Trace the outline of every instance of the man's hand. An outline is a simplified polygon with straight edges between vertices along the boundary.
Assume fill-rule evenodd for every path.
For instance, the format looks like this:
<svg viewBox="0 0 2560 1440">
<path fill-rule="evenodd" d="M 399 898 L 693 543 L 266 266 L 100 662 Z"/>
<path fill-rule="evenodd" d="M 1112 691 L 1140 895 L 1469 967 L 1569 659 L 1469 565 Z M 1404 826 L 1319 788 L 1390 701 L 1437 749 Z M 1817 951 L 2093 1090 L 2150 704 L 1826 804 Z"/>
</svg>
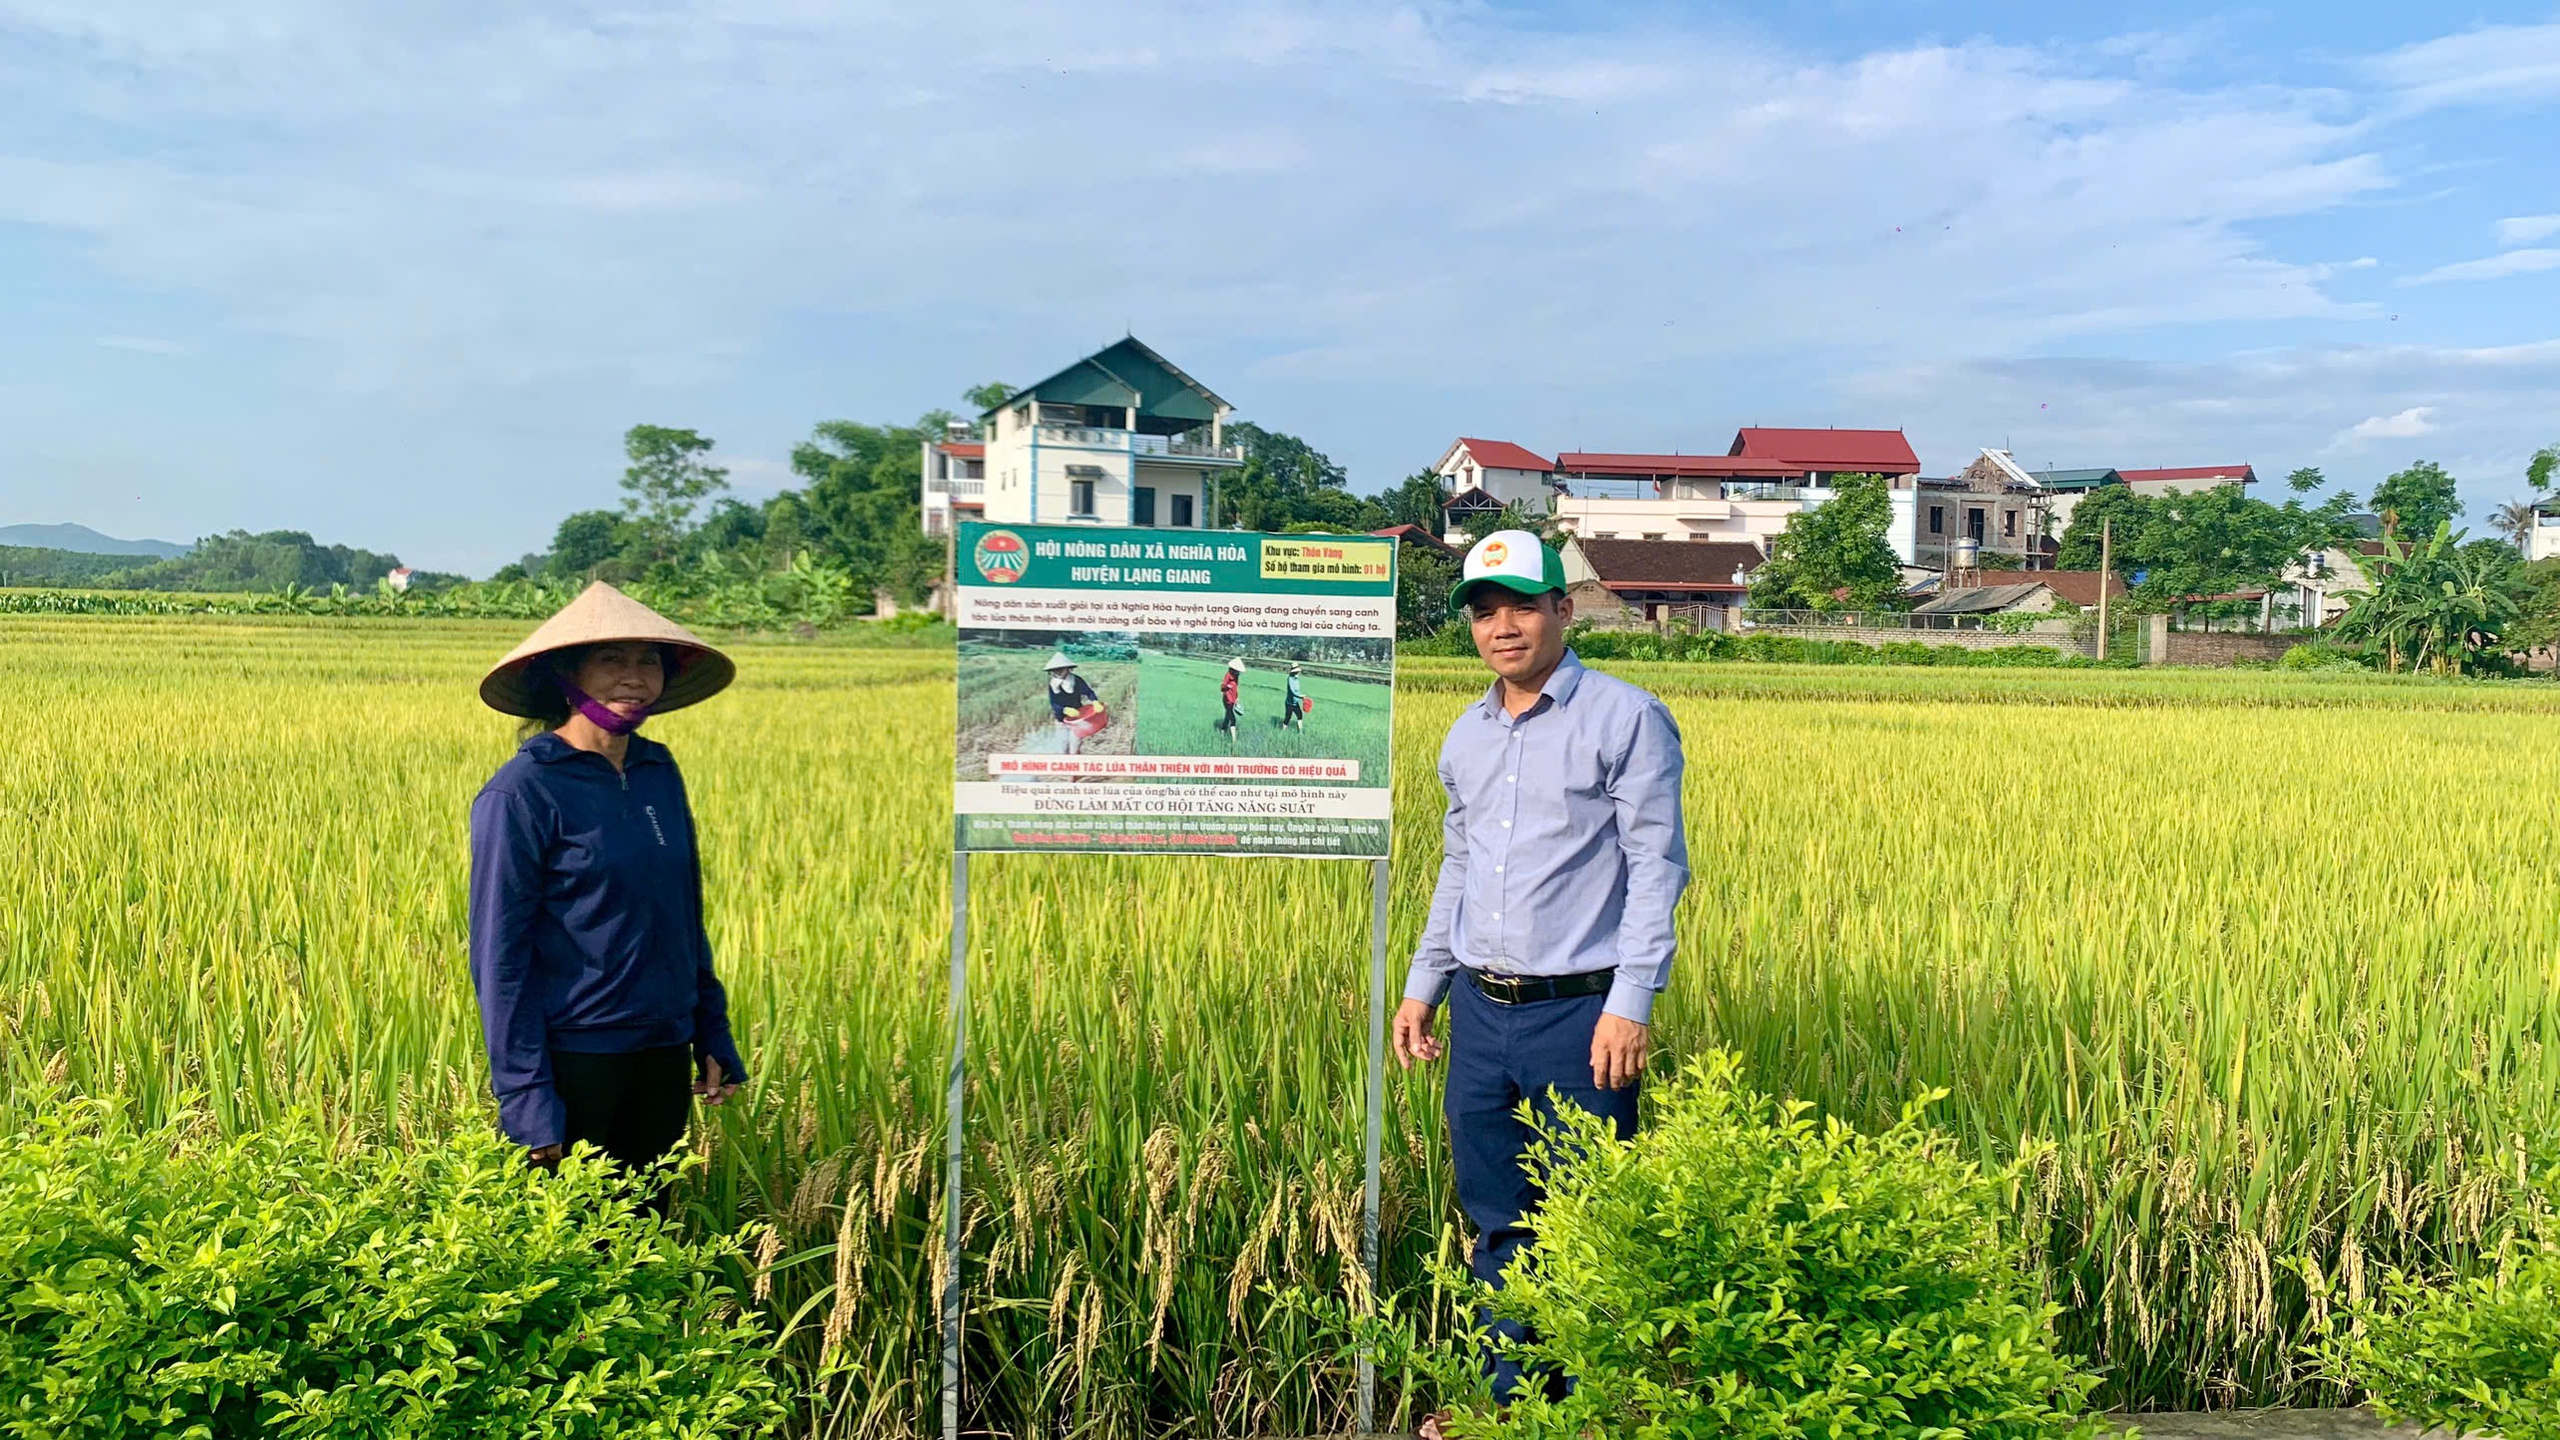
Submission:
<svg viewBox="0 0 2560 1440">
<path fill-rule="evenodd" d="M 1442 1057 L 1443 1047 L 1434 1034 L 1436 1007 L 1416 999 L 1406 999 L 1401 1004 L 1393 1020 L 1391 1031 L 1395 1055 L 1407 1070 L 1419 1062 L 1437 1061 Z"/>
<path fill-rule="evenodd" d="M 1635 1084 L 1645 1064 L 1649 1045 L 1649 1025 L 1604 1013 L 1597 1023 L 1592 1041 L 1591 1062 L 1595 1087 L 1604 1090 L 1621 1090 Z"/>
<path fill-rule="evenodd" d="M 692 1092 L 708 1106 L 720 1106 L 740 1088 L 736 1082 L 727 1080 L 720 1064 L 716 1058 L 706 1055 L 700 1059 L 697 1077 L 692 1085 Z"/>
</svg>

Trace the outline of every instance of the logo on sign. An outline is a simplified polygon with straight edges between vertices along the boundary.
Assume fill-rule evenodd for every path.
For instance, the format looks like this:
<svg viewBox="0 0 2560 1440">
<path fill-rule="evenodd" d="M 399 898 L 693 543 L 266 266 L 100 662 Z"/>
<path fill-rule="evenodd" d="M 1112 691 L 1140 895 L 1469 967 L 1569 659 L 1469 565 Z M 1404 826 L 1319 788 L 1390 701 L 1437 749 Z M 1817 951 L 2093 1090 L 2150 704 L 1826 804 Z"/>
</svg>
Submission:
<svg viewBox="0 0 2560 1440">
<path fill-rule="evenodd" d="M 997 530 L 983 535 L 973 550 L 972 560 L 981 576 L 993 584 L 1010 584 L 1019 581 L 1027 571 L 1028 551 L 1021 538 L 1009 531 Z"/>
<path fill-rule="evenodd" d="M 1506 542 L 1492 541 L 1485 546 L 1482 552 L 1483 562 L 1489 566 L 1499 566 L 1505 563 L 1508 557 L 1508 548 Z"/>
</svg>

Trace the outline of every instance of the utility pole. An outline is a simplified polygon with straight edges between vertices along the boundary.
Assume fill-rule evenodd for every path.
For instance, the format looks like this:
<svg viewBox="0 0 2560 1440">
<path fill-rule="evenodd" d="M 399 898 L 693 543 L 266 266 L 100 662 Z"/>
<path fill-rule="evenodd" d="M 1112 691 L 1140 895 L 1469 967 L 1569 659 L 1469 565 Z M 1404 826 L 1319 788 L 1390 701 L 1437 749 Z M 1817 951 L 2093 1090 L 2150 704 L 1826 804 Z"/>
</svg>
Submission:
<svg viewBox="0 0 2560 1440">
<path fill-rule="evenodd" d="M 2102 548 L 2100 578 L 2098 597 L 2098 660 L 2108 659 L 2110 652 L 2108 625 L 2109 611 L 2109 584 L 2112 573 L 2111 554 L 2112 523 L 2111 517 L 2102 521 Z"/>
</svg>

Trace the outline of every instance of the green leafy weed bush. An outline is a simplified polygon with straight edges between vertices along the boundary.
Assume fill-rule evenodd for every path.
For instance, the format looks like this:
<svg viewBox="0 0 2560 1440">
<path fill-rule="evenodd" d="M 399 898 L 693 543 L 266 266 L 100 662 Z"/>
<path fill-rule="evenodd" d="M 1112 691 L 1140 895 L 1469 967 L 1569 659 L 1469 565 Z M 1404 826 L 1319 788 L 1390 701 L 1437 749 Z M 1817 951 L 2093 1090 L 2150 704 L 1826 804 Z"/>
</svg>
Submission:
<svg viewBox="0 0 2560 1440">
<path fill-rule="evenodd" d="M 527 1168 L 521 1151 L 474 1124 L 452 1138 L 399 1146 L 353 1144 L 304 1115 L 228 1140 L 185 1120 L 144 1133 L 100 1101 L 50 1101 L 23 1132 L 0 1139 L 0 1433 L 21 1440 L 144 1435 L 202 1437 L 731 1436 L 773 1433 L 787 1405 L 766 1332 L 721 1280 L 737 1253 L 734 1239 L 689 1240 L 646 1210 L 633 1183 L 580 1154 L 549 1176 Z"/>
</svg>

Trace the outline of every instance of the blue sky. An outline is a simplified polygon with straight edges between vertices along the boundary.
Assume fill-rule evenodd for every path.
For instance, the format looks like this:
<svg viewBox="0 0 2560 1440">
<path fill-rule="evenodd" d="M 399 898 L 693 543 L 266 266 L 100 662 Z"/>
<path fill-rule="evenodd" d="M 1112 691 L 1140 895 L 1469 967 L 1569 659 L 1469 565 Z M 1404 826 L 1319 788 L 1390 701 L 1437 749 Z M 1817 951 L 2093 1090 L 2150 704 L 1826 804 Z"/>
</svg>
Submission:
<svg viewBox="0 0 2560 1440">
<path fill-rule="evenodd" d="M 2476 525 L 2560 423 L 2560 7 L 2094 7 L 1847 0 L 1778 6 L 1341 5 L 1316 0 L 887 6 L 795 0 L 536 6 L 254 0 L 184 9 L 129 0 L 0 0 L 0 523 L 75 521 L 126 537 L 288 526 L 479 574 L 542 544 L 560 514 L 614 500 L 620 431 L 639 420 L 705 429 L 751 497 L 788 484 L 787 451 L 819 419 L 907 419 L 983 379 L 1028 380 L 1133 330 L 1263 423 L 1306 435 L 1372 489 L 1428 464 L 1460 432 L 1555 449 L 1721 449 L 1738 423 L 1903 426 L 1933 472 L 2005 443 L 2031 464 L 2318 466 L 2357 487 L 2422 456 L 2461 475 Z"/>
</svg>

